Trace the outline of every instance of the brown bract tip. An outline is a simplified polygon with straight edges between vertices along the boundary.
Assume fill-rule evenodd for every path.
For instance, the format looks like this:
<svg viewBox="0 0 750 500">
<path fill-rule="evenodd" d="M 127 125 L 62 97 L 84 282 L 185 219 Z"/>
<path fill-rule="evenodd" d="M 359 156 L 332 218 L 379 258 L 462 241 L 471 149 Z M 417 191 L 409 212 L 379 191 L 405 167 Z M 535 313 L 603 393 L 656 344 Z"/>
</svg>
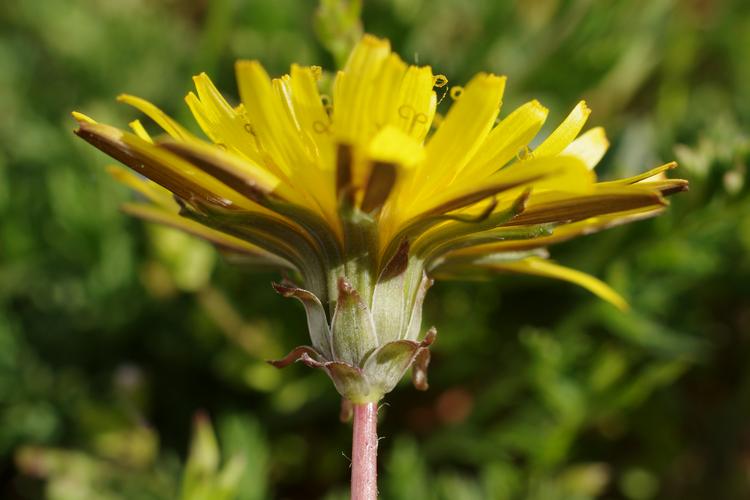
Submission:
<svg viewBox="0 0 750 500">
<path fill-rule="evenodd" d="M 412 381 L 415 388 L 421 391 L 426 391 L 429 387 L 427 376 L 427 370 L 430 360 L 431 355 L 429 349 L 425 348 L 421 348 L 417 354 L 412 369 Z"/>
<path fill-rule="evenodd" d="M 294 296 L 294 287 L 287 285 L 289 284 L 284 284 L 273 282 L 272 281 L 271 285 L 274 290 L 281 295 L 287 298 Z"/>
<path fill-rule="evenodd" d="M 345 277 L 340 277 L 337 283 L 338 285 L 339 297 L 344 297 L 345 299 L 354 298 L 358 299 L 359 297 L 358 293 L 348 281 Z"/>
<path fill-rule="evenodd" d="M 316 359 L 320 359 L 319 353 L 309 346 L 299 346 L 294 349 L 284 357 L 278 360 L 267 360 L 268 363 L 277 368 L 283 368 L 297 361 L 301 361 L 309 366 L 318 367 L 323 365 Z"/>
<path fill-rule="evenodd" d="M 689 183 L 687 180 L 679 179 L 673 179 L 664 187 L 660 191 L 663 196 L 669 196 L 681 192 L 685 192 L 689 191 Z"/>
<path fill-rule="evenodd" d="M 436 327 L 432 326 L 427 331 L 424 338 L 421 343 L 420 342 L 421 347 L 427 347 L 433 344 L 436 338 L 437 332 Z"/>
</svg>

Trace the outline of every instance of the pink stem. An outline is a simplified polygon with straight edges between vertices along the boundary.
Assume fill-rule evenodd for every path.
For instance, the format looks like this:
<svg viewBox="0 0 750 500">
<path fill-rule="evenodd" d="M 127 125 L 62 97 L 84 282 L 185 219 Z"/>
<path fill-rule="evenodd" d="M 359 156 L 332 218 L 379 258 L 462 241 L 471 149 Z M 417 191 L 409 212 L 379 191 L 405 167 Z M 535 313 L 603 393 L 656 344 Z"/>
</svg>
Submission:
<svg viewBox="0 0 750 500">
<path fill-rule="evenodd" d="M 353 432 L 352 455 L 351 488 L 351 500 L 377 500 L 377 449 L 378 445 L 377 428 L 377 403 L 353 404 Z"/>
</svg>

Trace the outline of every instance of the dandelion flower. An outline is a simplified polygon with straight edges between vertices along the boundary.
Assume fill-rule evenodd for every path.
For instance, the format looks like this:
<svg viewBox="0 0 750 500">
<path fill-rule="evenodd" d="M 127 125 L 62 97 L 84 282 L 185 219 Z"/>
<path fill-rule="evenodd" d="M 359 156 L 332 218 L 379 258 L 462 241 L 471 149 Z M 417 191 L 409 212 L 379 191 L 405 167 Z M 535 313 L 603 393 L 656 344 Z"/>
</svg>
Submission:
<svg viewBox="0 0 750 500">
<path fill-rule="evenodd" d="M 666 179 L 662 174 L 676 165 L 669 163 L 627 179 L 598 183 L 593 169 L 609 146 L 602 128 L 582 132 L 590 112 L 583 101 L 535 148 L 528 147 L 547 118 L 547 110 L 537 101 L 528 102 L 498 121 L 506 79 L 492 74 L 478 73 L 463 87 L 448 87 L 446 77 L 433 74 L 430 67 L 409 65 L 392 52 L 388 41 L 367 35 L 354 48 L 344 69 L 336 74 L 330 97 L 320 93 L 321 68 L 292 65 L 290 74 L 271 79 L 258 61 L 240 61 L 235 64 L 241 104 L 230 105 L 204 73 L 194 77 L 195 89 L 185 100 L 206 138 L 197 137 L 146 100 L 125 94 L 119 100 L 136 108 L 164 130 L 154 137 L 136 120 L 127 132 L 76 113 L 78 135 L 133 170 L 111 167 L 114 177 L 142 194 L 143 201 L 125 204 L 124 211 L 137 217 L 183 229 L 248 262 L 283 270 L 291 278 L 273 285 L 278 293 L 299 300 L 306 309 L 311 345 L 299 347 L 274 364 L 282 367 L 296 360 L 326 371 L 342 396 L 355 404 L 375 403 L 390 391 L 412 365 L 415 385 L 424 389 L 434 329 L 421 333 L 421 306 L 432 280 L 472 277 L 507 272 L 532 274 L 572 281 L 624 309 L 625 301 L 600 280 L 549 261 L 545 247 L 574 237 L 658 214 L 667 206 L 665 196 L 687 189 L 687 181 Z M 454 100 L 445 117 L 435 114 L 439 99 L 447 94 Z"/>
</svg>

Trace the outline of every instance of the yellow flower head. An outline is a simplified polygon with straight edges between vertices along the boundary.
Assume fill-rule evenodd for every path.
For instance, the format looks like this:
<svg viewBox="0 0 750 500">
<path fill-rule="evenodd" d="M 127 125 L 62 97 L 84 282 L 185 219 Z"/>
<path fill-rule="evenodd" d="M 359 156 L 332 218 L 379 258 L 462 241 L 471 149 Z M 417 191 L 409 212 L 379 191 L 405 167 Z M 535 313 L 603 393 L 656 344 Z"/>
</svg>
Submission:
<svg viewBox="0 0 750 500">
<path fill-rule="evenodd" d="M 185 100 L 208 140 L 197 137 L 147 101 L 126 94 L 118 98 L 151 118 L 167 134 L 152 138 L 138 120 L 132 123 L 130 133 L 73 113 L 81 126 L 75 133 L 140 174 L 113 167 L 113 176 L 143 194 L 149 202 L 127 204 L 124 211 L 139 217 L 181 228 L 249 261 L 292 271 L 302 283 L 286 282 L 276 285 L 277 292 L 299 299 L 306 307 L 313 347 L 299 347 L 279 365 L 298 359 L 327 371 L 342 394 L 354 401 L 375 400 L 388 392 L 414 361 L 416 381 L 422 385 L 434 331 L 419 341 L 422 301 L 432 277 L 447 278 L 483 275 L 489 272 L 516 272 L 555 277 L 575 282 L 623 308 L 625 302 L 600 280 L 546 261 L 545 246 L 621 223 L 656 215 L 666 207 L 665 196 L 688 188 L 686 181 L 667 179 L 661 174 L 676 164 L 666 164 L 632 178 L 597 183 L 593 169 L 609 146 L 601 127 L 580 134 L 591 111 L 581 101 L 557 129 L 532 150 L 528 146 L 544 124 L 548 112 L 537 100 L 525 104 L 498 121 L 506 78 L 480 72 L 464 87 L 448 87 L 446 78 L 427 67 L 409 65 L 392 52 L 388 41 L 366 35 L 352 52 L 344 69 L 336 74 L 330 97 L 319 92 L 320 68 L 292 65 L 290 74 L 271 79 L 258 61 L 238 61 L 236 68 L 241 104 L 230 105 L 204 73 L 193 78 L 196 89 Z M 448 94 L 455 101 L 444 118 L 436 115 L 437 102 Z"/>
</svg>

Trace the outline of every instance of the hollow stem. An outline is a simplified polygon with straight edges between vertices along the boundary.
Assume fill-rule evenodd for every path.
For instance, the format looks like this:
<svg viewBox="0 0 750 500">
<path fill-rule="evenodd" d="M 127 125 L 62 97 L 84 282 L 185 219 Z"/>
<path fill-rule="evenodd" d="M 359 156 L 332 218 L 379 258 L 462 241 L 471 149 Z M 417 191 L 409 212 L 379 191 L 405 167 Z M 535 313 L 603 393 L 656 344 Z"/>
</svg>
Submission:
<svg viewBox="0 0 750 500">
<path fill-rule="evenodd" d="M 351 483 L 351 500 L 377 500 L 377 449 L 378 445 L 377 428 L 377 403 L 353 404 L 353 431 L 352 454 Z"/>
</svg>

